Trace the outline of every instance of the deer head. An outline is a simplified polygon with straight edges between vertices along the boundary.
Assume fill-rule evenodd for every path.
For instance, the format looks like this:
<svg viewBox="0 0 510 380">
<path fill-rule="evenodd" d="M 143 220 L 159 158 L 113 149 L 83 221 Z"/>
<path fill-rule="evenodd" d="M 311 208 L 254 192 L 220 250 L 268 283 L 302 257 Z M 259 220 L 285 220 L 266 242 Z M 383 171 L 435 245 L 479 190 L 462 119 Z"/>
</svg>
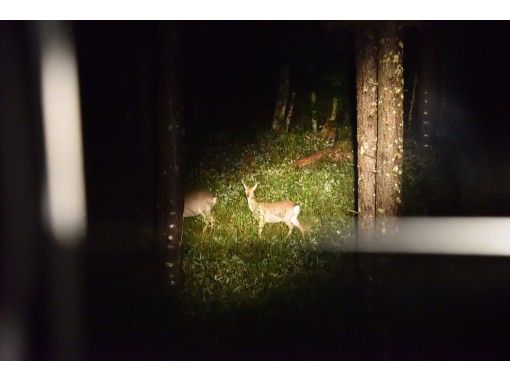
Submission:
<svg viewBox="0 0 510 380">
<path fill-rule="evenodd" d="M 244 182 L 245 181 L 242 181 L 245 191 L 246 197 L 250 199 L 253 199 L 254 197 L 254 192 L 256 189 L 258 185 L 258 183 L 257 181 L 253 187 L 251 187 L 247 186 Z"/>
</svg>

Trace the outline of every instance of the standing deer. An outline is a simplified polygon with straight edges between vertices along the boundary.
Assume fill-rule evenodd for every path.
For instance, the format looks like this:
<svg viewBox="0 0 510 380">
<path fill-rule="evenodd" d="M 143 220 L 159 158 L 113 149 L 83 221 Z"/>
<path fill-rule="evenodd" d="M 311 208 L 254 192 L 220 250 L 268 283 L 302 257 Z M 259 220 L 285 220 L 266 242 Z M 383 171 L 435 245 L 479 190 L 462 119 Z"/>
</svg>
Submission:
<svg viewBox="0 0 510 380">
<path fill-rule="evenodd" d="M 255 198 L 254 193 L 258 185 L 258 182 L 252 187 L 246 186 L 243 180 L 243 184 L 248 203 L 249 208 L 256 219 L 257 219 L 259 227 L 259 237 L 261 237 L 263 228 L 266 223 L 276 223 L 283 222 L 288 226 L 289 230 L 286 239 L 290 236 L 295 225 L 300 230 L 304 240 L 304 229 L 298 220 L 298 216 L 301 210 L 299 205 L 289 200 L 267 203 L 257 202 Z"/>
<path fill-rule="evenodd" d="M 211 230 L 214 224 L 214 219 L 212 215 L 212 209 L 215 204 L 217 199 L 214 194 L 208 191 L 196 191 L 194 192 L 190 192 L 185 195 L 183 214 L 183 217 L 191 217 L 201 215 L 204 220 L 205 224 L 202 233 L 210 226 Z"/>
</svg>

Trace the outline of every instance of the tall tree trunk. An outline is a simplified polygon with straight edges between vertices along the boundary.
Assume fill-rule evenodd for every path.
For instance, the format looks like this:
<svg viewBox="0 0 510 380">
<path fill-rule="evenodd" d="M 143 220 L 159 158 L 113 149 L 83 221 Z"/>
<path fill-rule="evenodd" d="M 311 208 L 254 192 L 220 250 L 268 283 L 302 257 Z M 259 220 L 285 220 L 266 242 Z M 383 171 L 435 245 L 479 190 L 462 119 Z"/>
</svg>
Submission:
<svg viewBox="0 0 510 380">
<path fill-rule="evenodd" d="M 437 117 L 438 107 L 438 97 L 440 90 L 438 84 L 438 69 L 436 65 L 437 60 L 436 57 L 434 37 L 432 31 L 424 31 L 422 36 L 420 64 L 419 67 L 420 82 L 419 91 L 419 105 L 418 109 L 419 121 L 419 140 L 424 148 L 429 148 Z"/>
<path fill-rule="evenodd" d="M 318 128 L 317 115 L 317 99 L 316 92 L 312 91 L 310 95 L 311 108 L 311 112 L 312 128 L 313 132 L 317 132 Z"/>
<path fill-rule="evenodd" d="M 398 215 L 401 201 L 401 196 L 403 141 L 403 67 L 402 63 L 403 49 L 403 43 L 399 35 L 398 27 L 396 22 L 392 21 L 383 24 L 380 30 L 380 35 L 378 51 L 378 118 L 377 151 L 376 198 L 376 207 L 378 215 L 385 217 L 390 217 Z M 387 229 L 383 217 L 381 225 L 381 233 L 385 233 Z"/>
<path fill-rule="evenodd" d="M 416 92 L 418 77 L 416 73 L 413 80 L 413 85 L 411 93 L 411 97 L 409 105 L 408 122 L 408 127 L 412 129 L 412 125 L 414 118 L 415 110 L 415 106 Z"/>
<path fill-rule="evenodd" d="M 277 100 L 274 113 L 272 128 L 275 131 L 281 131 L 285 126 L 285 118 L 289 92 L 290 72 L 289 66 L 285 65 L 282 65 L 280 72 L 279 86 L 278 89 Z"/>
<path fill-rule="evenodd" d="M 183 191 L 181 178 L 183 138 L 184 127 L 183 122 L 183 109 L 180 97 L 178 54 L 178 25 L 165 23 L 160 25 L 161 40 L 160 53 L 160 74 L 158 132 L 159 158 L 158 179 L 158 196 L 157 209 L 158 223 L 156 267 L 159 285 L 172 293 L 176 293 L 183 283 L 182 262 L 180 253 L 182 240 Z"/>
<path fill-rule="evenodd" d="M 295 100 L 296 93 L 294 92 L 293 92 L 290 99 L 289 107 L 286 119 L 286 128 L 287 132 L 289 130 L 293 115 Z"/>
<path fill-rule="evenodd" d="M 335 96 L 332 100 L 332 109 L 331 114 L 329 120 L 334 121 L 336 120 L 337 116 L 338 102 L 338 98 L 336 97 Z"/>
<path fill-rule="evenodd" d="M 359 238 L 363 241 L 370 239 L 374 231 L 376 212 L 376 164 L 378 115 L 377 110 L 377 98 L 378 94 L 377 77 L 377 37 L 373 29 L 367 29 L 358 32 L 356 44 L 357 94 L 357 134 L 358 156 L 358 200 Z"/>
</svg>

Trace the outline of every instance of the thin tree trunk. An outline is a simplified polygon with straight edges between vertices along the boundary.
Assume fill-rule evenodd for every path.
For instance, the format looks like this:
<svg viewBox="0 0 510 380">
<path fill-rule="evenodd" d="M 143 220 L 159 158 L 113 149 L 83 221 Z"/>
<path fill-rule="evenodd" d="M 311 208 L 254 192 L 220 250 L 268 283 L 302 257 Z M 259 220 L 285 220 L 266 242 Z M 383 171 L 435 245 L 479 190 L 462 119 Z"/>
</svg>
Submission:
<svg viewBox="0 0 510 380">
<path fill-rule="evenodd" d="M 334 121 L 336 120 L 337 114 L 338 102 L 338 98 L 334 97 L 332 100 L 332 110 L 331 115 L 329 119 L 329 120 Z"/>
<path fill-rule="evenodd" d="M 377 98 L 378 94 L 377 75 L 377 44 L 375 32 L 371 28 L 358 32 L 356 44 L 357 92 L 357 125 L 358 165 L 358 202 L 359 238 L 363 241 L 370 240 L 374 232 L 376 212 L 376 169 L 377 135 Z"/>
<path fill-rule="evenodd" d="M 436 65 L 435 43 L 433 35 L 431 31 L 424 31 L 422 38 L 422 44 L 420 64 L 420 88 L 418 113 L 419 117 L 419 136 L 422 146 L 426 148 L 430 147 L 432 134 L 435 128 L 435 123 L 437 119 L 437 107 L 439 88 L 437 85 L 438 79 L 438 73 Z"/>
<path fill-rule="evenodd" d="M 276 131 L 281 131 L 285 126 L 285 118 L 289 92 L 290 72 L 289 66 L 283 65 L 280 71 L 280 75 L 278 91 L 272 126 L 272 129 Z"/>
<path fill-rule="evenodd" d="M 415 105 L 415 101 L 417 82 L 418 78 L 417 74 L 415 74 L 412 91 L 409 109 L 408 124 L 409 128 L 412 128 L 412 124 L 414 113 Z"/>
<path fill-rule="evenodd" d="M 376 207 L 378 215 L 382 217 L 380 227 L 383 234 L 387 231 L 386 217 L 398 216 L 401 202 L 401 196 L 403 141 L 403 67 L 402 63 L 403 43 L 399 35 L 398 27 L 396 22 L 392 21 L 383 24 L 380 30 L 380 37 L 378 51 L 378 117 L 376 195 Z"/>
<path fill-rule="evenodd" d="M 318 128 L 317 117 L 317 105 L 316 107 L 317 99 L 316 92 L 312 91 L 310 95 L 311 106 L 311 110 L 312 128 L 313 132 L 317 132 Z"/>
<path fill-rule="evenodd" d="M 295 98 L 296 93 L 294 92 L 293 92 L 290 99 L 289 108 L 287 115 L 286 122 L 286 130 L 288 131 L 290 127 L 292 120 L 294 108 Z"/>
<path fill-rule="evenodd" d="M 182 165 L 183 109 L 179 94 L 180 89 L 178 81 L 179 76 L 178 67 L 178 45 L 177 26 L 173 24 L 166 24 L 159 29 L 162 35 L 161 46 L 161 56 L 159 100 L 158 136 L 159 154 L 158 185 L 158 201 L 157 206 L 158 226 L 156 266 L 158 281 L 161 286 L 172 293 L 176 293 L 183 283 L 182 262 L 181 256 L 182 230 L 183 195 L 181 172 Z"/>
</svg>

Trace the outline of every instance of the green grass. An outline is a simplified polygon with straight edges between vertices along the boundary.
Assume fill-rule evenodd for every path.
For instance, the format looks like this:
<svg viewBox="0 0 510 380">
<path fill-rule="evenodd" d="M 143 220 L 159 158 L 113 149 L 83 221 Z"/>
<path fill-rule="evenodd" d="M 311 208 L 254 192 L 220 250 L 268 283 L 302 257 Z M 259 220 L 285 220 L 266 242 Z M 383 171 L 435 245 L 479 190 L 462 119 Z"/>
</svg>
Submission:
<svg viewBox="0 0 510 380">
<path fill-rule="evenodd" d="M 194 312 L 221 310 L 258 305 L 270 302 L 274 294 L 291 293 L 311 280 L 316 282 L 329 276 L 331 267 L 339 263 L 340 256 L 324 249 L 324 244 L 334 236 L 335 243 L 341 244 L 351 238 L 352 232 L 354 201 L 352 160 L 338 162 L 324 161 L 307 168 L 297 169 L 291 166 L 292 161 L 327 147 L 325 143 L 310 133 L 299 131 L 277 134 L 268 131 L 262 134 L 242 137 L 226 134 L 218 135 L 205 146 L 197 147 L 187 181 L 187 189 L 206 189 L 214 192 L 218 199 L 213 211 L 216 222 L 213 230 L 202 233 L 203 220 L 199 217 L 185 219 L 183 241 L 185 281 L 185 300 Z M 265 225 L 262 238 L 257 235 L 257 223 L 248 207 L 241 180 L 249 184 L 260 182 L 255 194 L 258 201 L 275 201 L 289 199 L 301 204 L 300 220 L 307 230 L 306 241 L 302 240 L 299 230 L 295 228 L 290 239 L 285 240 L 287 228 L 283 223 Z M 352 149 L 349 141 L 345 139 L 339 142 L 347 149 Z"/>
</svg>

